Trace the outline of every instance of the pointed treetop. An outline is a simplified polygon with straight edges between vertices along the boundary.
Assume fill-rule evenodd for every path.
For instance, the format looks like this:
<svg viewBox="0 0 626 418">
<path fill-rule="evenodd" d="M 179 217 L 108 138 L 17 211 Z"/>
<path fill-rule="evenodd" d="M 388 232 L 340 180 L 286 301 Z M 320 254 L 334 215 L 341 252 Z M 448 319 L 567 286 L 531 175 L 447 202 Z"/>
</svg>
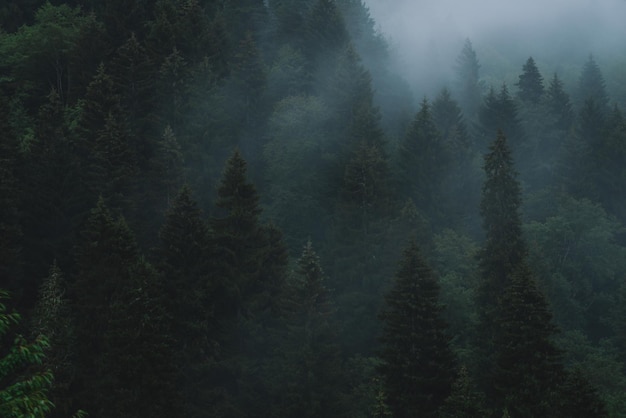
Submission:
<svg viewBox="0 0 626 418">
<path fill-rule="evenodd" d="M 521 100 L 525 102 L 530 102 L 535 104 L 539 103 L 544 91 L 543 79 L 532 57 L 529 57 L 523 68 L 523 73 L 519 76 L 519 80 L 516 84 L 519 89 L 518 95 Z"/>
</svg>

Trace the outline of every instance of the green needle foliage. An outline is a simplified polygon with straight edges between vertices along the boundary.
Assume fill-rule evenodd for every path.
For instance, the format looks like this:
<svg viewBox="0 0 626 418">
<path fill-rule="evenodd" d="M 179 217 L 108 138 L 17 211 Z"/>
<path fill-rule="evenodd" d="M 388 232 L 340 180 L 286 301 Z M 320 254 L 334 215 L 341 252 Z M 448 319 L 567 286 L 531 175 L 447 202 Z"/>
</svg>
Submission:
<svg viewBox="0 0 626 418">
<path fill-rule="evenodd" d="M 18 334 L 4 356 L 0 358 L 0 416 L 4 418 L 43 418 L 53 409 L 54 405 L 48 398 L 48 392 L 52 385 L 53 379 L 52 373 L 48 370 L 37 370 L 37 366 L 41 366 L 45 358 L 45 351 L 48 347 L 48 342 L 46 336 L 38 336 L 34 341 L 30 342 Z M 12 326 L 17 324 L 21 319 L 18 313 L 7 313 L 5 304 L 0 302 L 0 337 L 5 341 Z M 0 301 L 8 299 L 8 293 L 0 289 Z"/>
</svg>

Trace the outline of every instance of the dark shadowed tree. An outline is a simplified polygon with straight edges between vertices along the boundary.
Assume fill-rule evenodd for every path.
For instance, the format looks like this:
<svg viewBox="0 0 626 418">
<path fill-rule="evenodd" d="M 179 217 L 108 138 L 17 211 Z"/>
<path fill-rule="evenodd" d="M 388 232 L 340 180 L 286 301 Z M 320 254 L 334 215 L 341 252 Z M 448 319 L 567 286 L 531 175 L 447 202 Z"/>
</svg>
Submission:
<svg viewBox="0 0 626 418">
<path fill-rule="evenodd" d="M 438 418 L 482 418 L 486 416 L 484 395 L 475 387 L 468 372 L 466 367 L 461 367 L 459 374 L 452 387 L 450 395 L 444 402 L 439 410 Z"/>
<path fill-rule="evenodd" d="M 606 407 L 597 390 L 589 381 L 580 368 L 577 367 L 570 371 L 563 385 L 563 398 L 561 402 L 565 405 L 560 411 L 561 415 L 576 418 L 605 418 L 609 417 Z"/>
<path fill-rule="evenodd" d="M 442 317 L 442 306 L 439 301 L 439 285 L 433 271 L 425 264 L 416 245 L 413 241 L 405 250 L 397 272 L 391 291 L 386 295 L 384 308 L 380 315 L 383 325 L 380 373 L 383 379 L 388 404 L 395 417 L 435 417 L 438 408 L 449 395 L 456 374 L 455 359 L 449 345 L 449 338 L 445 335 L 447 326 Z"/>
<path fill-rule="evenodd" d="M 400 186 L 405 196 L 413 199 L 417 207 L 431 218 L 440 216 L 441 204 L 440 188 L 449 162 L 449 156 L 436 125 L 431 110 L 431 106 L 428 100 L 424 99 L 405 137 L 400 146 L 399 152 Z"/>
<path fill-rule="evenodd" d="M 518 97 L 524 102 L 535 104 L 535 105 L 539 103 L 544 93 L 543 78 L 538 69 L 533 58 L 529 57 L 523 67 L 523 72 L 519 77 L 519 81 L 515 84 L 519 88 Z"/>
<path fill-rule="evenodd" d="M 493 383 L 496 395 L 494 404 L 499 408 L 508 410 L 511 415 L 523 417 L 556 416 L 560 413 L 558 406 L 560 395 L 560 387 L 565 377 L 562 361 L 562 353 L 554 344 L 552 340 L 557 330 L 552 323 L 552 315 L 544 297 L 538 288 L 531 271 L 525 264 L 521 264 L 509 277 L 510 283 L 502 296 L 499 306 L 497 322 L 498 331 L 495 340 L 495 368 L 493 378 Z"/>
</svg>

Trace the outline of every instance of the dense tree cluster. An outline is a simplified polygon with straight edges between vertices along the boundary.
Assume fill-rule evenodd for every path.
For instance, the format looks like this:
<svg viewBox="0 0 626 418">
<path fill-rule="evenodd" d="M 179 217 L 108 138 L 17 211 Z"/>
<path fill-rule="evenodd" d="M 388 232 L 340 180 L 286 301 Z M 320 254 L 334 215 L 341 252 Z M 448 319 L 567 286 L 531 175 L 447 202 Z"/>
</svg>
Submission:
<svg viewBox="0 0 626 418">
<path fill-rule="evenodd" d="M 599 61 L 591 54 L 577 74 L 541 74 L 542 62 L 531 57 L 519 64 L 520 72 L 502 79 L 482 74 L 478 48 L 467 38 L 453 67 L 455 77 L 434 97 L 414 101 L 406 82 L 392 71 L 391 51 L 362 0 L 253 0 L 63 1 L 5 1 L 0 14 L 0 289 L 0 416 L 187 417 L 622 417 L 626 412 L 626 242 L 623 231 L 626 224 L 626 126 L 621 103 L 613 101 Z"/>
</svg>

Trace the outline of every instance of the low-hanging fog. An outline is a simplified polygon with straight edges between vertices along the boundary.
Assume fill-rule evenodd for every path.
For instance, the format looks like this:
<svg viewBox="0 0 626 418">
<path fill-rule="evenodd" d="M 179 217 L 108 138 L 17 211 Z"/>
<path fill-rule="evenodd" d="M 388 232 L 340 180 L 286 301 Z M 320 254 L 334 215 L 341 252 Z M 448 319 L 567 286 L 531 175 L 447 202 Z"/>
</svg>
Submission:
<svg viewBox="0 0 626 418">
<path fill-rule="evenodd" d="M 545 77 L 556 71 L 567 83 L 577 80 L 582 63 L 592 53 L 601 67 L 609 62 L 626 62 L 626 26 L 622 20 L 626 15 L 626 0 L 535 0 L 519 1 L 479 0 L 471 2 L 452 0 L 364 0 L 380 31 L 387 38 L 396 54 L 399 72 L 413 87 L 417 96 L 433 94 L 452 78 L 454 61 L 467 37 L 472 41 L 482 67 L 481 78 L 487 75 L 486 84 L 514 81 L 526 59 L 532 54 Z M 607 73 L 611 73 L 611 68 L 603 68 Z"/>
</svg>

